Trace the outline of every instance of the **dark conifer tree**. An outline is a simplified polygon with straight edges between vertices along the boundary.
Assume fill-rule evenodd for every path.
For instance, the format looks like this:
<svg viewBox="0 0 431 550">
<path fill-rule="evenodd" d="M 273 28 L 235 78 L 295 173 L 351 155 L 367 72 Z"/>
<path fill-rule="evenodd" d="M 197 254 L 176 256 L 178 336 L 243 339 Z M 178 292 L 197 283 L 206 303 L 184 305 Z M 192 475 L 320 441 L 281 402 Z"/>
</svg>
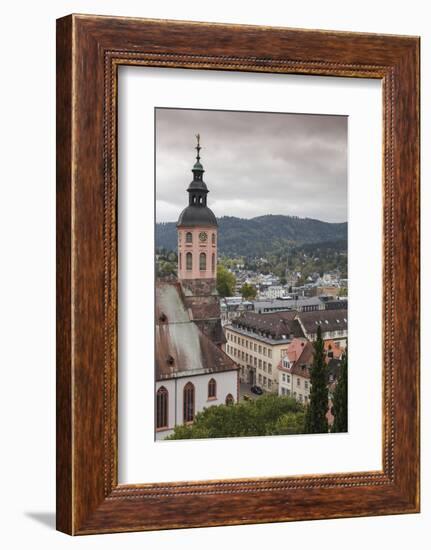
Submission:
<svg viewBox="0 0 431 550">
<path fill-rule="evenodd" d="M 334 420 L 331 431 L 335 433 L 342 432 L 347 432 L 348 422 L 348 412 L 347 408 L 348 398 L 348 367 L 347 348 L 342 361 L 339 376 L 333 399 L 333 408 Z"/>
<path fill-rule="evenodd" d="M 328 423 L 326 415 L 328 411 L 328 399 L 327 376 L 325 360 L 324 345 L 321 333 L 321 327 L 318 325 L 317 334 L 317 338 L 314 344 L 314 358 L 310 373 L 310 381 L 311 387 L 309 404 L 307 408 L 305 420 L 305 433 L 328 433 Z"/>
</svg>

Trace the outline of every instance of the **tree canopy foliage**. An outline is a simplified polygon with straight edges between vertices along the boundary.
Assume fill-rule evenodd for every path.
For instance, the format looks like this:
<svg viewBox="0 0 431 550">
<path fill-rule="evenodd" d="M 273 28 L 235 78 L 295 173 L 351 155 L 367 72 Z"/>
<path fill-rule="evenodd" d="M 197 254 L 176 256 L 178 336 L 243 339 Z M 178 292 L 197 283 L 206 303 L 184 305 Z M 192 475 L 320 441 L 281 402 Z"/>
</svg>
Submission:
<svg viewBox="0 0 431 550">
<path fill-rule="evenodd" d="M 292 398 L 269 394 L 253 400 L 244 401 L 231 405 L 212 406 L 197 414 L 192 425 L 180 425 L 175 427 L 174 433 L 166 439 L 197 439 L 208 438 L 295 434 L 304 433 L 304 410 L 302 405 Z"/>
<path fill-rule="evenodd" d="M 305 429 L 306 433 L 328 433 L 328 423 L 326 415 L 328 411 L 328 399 L 327 376 L 325 359 L 324 344 L 321 332 L 321 327 L 318 325 L 316 341 L 313 343 L 314 349 L 314 355 L 313 364 L 310 371 L 310 381 L 311 387 L 309 404 L 306 411 L 305 424 Z"/>
<path fill-rule="evenodd" d="M 220 297 L 234 296 L 235 291 L 236 279 L 235 275 L 222 265 L 218 263 L 217 270 L 217 290 Z"/>
<path fill-rule="evenodd" d="M 348 426 L 348 409 L 347 405 L 348 397 L 348 369 L 347 348 L 342 360 L 339 377 L 333 398 L 333 410 L 334 420 L 331 431 L 335 433 L 342 432 L 347 432 Z"/>
<path fill-rule="evenodd" d="M 241 296 L 242 294 L 243 299 L 248 300 L 252 300 L 256 297 L 257 293 L 257 291 L 256 287 L 248 283 L 244 283 L 240 290 Z"/>
</svg>

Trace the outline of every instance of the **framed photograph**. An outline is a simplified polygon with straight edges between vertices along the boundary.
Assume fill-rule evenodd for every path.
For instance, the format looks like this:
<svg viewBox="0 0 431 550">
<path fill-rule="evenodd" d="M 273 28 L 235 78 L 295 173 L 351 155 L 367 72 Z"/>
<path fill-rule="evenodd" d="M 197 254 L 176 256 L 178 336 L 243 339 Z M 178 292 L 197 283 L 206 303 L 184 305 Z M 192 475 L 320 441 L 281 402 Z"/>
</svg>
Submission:
<svg viewBox="0 0 431 550">
<path fill-rule="evenodd" d="M 72 15 L 57 20 L 57 528 L 70 535 L 419 512 L 419 37 L 410 37 L 187 22 Z"/>
</svg>

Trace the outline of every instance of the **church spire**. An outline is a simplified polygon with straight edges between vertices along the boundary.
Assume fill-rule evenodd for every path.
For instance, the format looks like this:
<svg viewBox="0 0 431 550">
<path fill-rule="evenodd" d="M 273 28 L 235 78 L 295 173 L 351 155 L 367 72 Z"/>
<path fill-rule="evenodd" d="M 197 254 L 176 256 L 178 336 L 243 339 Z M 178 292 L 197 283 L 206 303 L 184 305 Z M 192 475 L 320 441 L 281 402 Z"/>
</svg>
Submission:
<svg viewBox="0 0 431 550">
<path fill-rule="evenodd" d="M 200 135 L 199 132 L 196 136 L 197 144 L 195 148 L 197 152 L 196 159 L 196 161 L 192 169 L 192 170 L 194 177 L 194 181 L 201 182 L 202 182 L 203 175 L 204 171 L 202 164 L 200 162 L 200 152 L 201 148 L 200 143 Z"/>
<path fill-rule="evenodd" d="M 196 161 L 192 169 L 193 175 L 193 180 L 190 184 L 187 190 L 189 194 L 189 206 L 201 206 L 206 207 L 207 203 L 207 198 L 206 196 L 209 191 L 206 185 L 203 180 L 204 169 L 200 161 L 200 152 L 201 148 L 200 143 L 200 134 L 196 135 L 197 144 L 195 148 L 197 152 Z"/>
<path fill-rule="evenodd" d="M 200 140 L 200 134 L 196 134 L 196 161 L 192 168 L 193 178 L 187 189 L 189 201 L 188 206 L 184 209 L 180 215 L 177 223 L 177 227 L 186 226 L 192 226 L 196 227 L 199 223 L 203 227 L 217 227 L 217 221 L 214 214 L 207 205 L 207 195 L 209 191 L 207 186 L 203 180 L 204 169 L 200 161 L 200 153 L 201 149 Z"/>
</svg>

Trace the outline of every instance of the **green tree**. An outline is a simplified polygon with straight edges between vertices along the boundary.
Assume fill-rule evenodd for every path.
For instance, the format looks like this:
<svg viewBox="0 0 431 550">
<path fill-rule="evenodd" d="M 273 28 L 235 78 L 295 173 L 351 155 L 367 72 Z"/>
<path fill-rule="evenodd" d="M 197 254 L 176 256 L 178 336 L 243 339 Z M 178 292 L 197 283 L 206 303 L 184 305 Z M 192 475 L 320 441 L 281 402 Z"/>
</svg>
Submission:
<svg viewBox="0 0 431 550">
<path fill-rule="evenodd" d="M 172 262 L 164 261 L 160 261 L 158 266 L 157 275 L 160 277 L 165 277 L 171 275 L 176 275 L 177 271 L 177 264 Z"/>
<path fill-rule="evenodd" d="M 284 435 L 299 434 L 304 432 L 304 427 L 305 415 L 303 412 L 297 413 L 290 412 L 278 418 L 274 430 L 274 435 Z"/>
<path fill-rule="evenodd" d="M 257 292 L 256 288 L 252 285 L 248 283 L 244 283 L 240 290 L 241 296 L 242 294 L 243 299 L 248 300 L 253 300 L 256 296 Z"/>
<path fill-rule="evenodd" d="M 192 425 L 185 425 L 176 426 L 173 433 L 166 439 L 195 439 L 225 437 L 258 436 L 263 435 L 293 434 L 304 433 L 304 411 L 302 405 L 292 398 L 269 394 L 252 400 L 236 403 L 232 405 L 226 405 L 212 406 L 197 414 Z"/>
<path fill-rule="evenodd" d="M 234 274 L 232 273 L 222 265 L 217 265 L 217 290 L 221 298 L 222 297 L 233 296 L 235 290 L 236 278 Z"/>
<path fill-rule="evenodd" d="M 326 416 L 328 409 L 328 397 L 327 378 L 324 349 L 324 344 L 321 333 L 321 327 L 318 325 L 317 334 L 317 338 L 314 344 L 314 358 L 310 373 L 310 382 L 311 386 L 310 397 L 310 401 L 306 411 L 305 422 L 305 429 L 306 433 L 328 433 L 328 422 Z"/>
<path fill-rule="evenodd" d="M 334 420 L 331 431 L 335 433 L 342 432 L 347 432 L 348 420 L 348 411 L 347 407 L 348 399 L 348 369 L 347 348 L 341 364 L 340 372 L 333 399 L 333 410 Z"/>
</svg>

